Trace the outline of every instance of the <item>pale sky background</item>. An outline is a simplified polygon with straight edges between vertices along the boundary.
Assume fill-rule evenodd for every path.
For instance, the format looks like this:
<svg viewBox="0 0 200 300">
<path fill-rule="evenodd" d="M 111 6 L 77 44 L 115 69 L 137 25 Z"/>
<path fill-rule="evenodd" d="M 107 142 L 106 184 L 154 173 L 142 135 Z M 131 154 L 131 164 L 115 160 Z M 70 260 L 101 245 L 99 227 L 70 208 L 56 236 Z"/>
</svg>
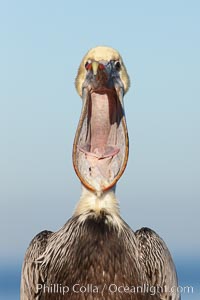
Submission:
<svg viewBox="0 0 200 300">
<path fill-rule="evenodd" d="M 0 261 L 22 261 L 26 249 L 32 237 L 43 229 L 58 230 L 71 216 L 80 195 L 80 183 L 73 170 L 71 157 L 73 140 L 81 109 L 81 101 L 75 90 L 74 81 L 79 64 L 84 54 L 92 47 L 99 45 L 108 45 L 117 49 L 122 55 L 131 79 L 131 87 L 125 98 L 125 107 L 130 139 L 130 153 L 128 166 L 117 187 L 117 196 L 120 201 L 122 217 L 135 230 L 143 226 L 147 226 L 155 230 L 166 242 L 174 257 L 198 256 L 200 247 L 200 188 L 199 158 L 200 154 L 200 74 L 200 2 L 191 0 L 147 1 L 63 1 L 38 0 L 32 1 L 7 1 L 0 3 L 0 56 L 1 60 L 0 75 L 0 99 L 1 103 L 0 116 L 0 232 L 1 238 Z"/>
</svg>

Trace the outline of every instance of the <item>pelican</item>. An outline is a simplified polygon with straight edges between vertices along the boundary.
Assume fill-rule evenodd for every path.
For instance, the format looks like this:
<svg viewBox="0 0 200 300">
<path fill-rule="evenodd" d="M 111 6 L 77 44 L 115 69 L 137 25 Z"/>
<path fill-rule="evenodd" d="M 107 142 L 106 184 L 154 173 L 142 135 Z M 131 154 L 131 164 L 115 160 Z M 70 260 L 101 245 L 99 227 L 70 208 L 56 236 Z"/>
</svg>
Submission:
<svg viewBox="0 0 200 300">
<path fill-rule="evenodd" d="M 60 299 L 83 300 L 113 299 L 120 300 L 128 299 L 137 300 L 179 300 L 177 275 L 171 255 L 164 241 L 152 230 L 148 228 L 143 228 L 134 232 L 120 216 L 119 205 L 115 195 L 116 183 L 122 175 L 127 165 L 129 145 L 123 98 L 130 86 L 129 77 L 121 56 L 114 48 L 99 46 L 90 50 L 83 58 L 79 68 L 75 83 L 76 89 L 82 100 L 82 110 L 73 145 L 73 163 L 76 173 L 82 184 L 82 191 L 80 199 L 72 216 L 60 230 L 53 232 L 45 230 L 36 235 L 31 242 L 26 252 L 22 268 L 20 300 L 44 300 Z"/>
</svg>

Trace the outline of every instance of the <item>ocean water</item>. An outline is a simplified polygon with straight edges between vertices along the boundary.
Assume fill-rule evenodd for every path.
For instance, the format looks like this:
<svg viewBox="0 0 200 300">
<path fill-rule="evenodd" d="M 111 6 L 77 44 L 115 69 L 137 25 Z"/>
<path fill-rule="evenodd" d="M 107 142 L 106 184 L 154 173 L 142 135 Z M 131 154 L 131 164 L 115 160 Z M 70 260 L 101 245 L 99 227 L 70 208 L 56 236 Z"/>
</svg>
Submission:
<svg viewBox="0 0 200 300">
<path fill-rule="evenodd" d="M 200 300 L 200 259 L 194 258 L 190 258 L 188 259 L 183 259 L 176 261 L 175 260 L 179 280 L 179 284 L 181 292 L 181 300 Z M 13 264 L 6 264 L 1 262 L 0 277 L 0 299 L 5 300 L 18 300 L 20 295 L 19 291 L 20 287 L 21 265 Z"/>
</svg>

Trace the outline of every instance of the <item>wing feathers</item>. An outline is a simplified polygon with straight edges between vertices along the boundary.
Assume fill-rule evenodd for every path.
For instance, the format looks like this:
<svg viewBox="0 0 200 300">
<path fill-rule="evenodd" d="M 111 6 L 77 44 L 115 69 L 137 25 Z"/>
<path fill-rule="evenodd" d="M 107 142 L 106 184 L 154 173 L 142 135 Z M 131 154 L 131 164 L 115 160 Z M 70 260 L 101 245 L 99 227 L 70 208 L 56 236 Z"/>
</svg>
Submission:
<svg viewBox="0 0 200 300">
<path fill-rule="evenodd" d="M 41 283 L 42 281 L 40 271 L 40 265 L 37 261 L 38 257 L 45 251 L 47 243 L 49 238 L 52 234 L 52 232 L 50 231 L 45 230 L 36 235 L 31 242 L 26 252 L 22 269 L 21 282 L 21 289 L 20 293 L 21 297 L 20 300 L 28 300 L 32 299 L 39 300 L 39 295 L 37 289 L 37 285 Z"/>
<path fill-rule="evenodd" d="M 148 284 L 152 286 L 157 287 L 161 291 L 160 295 L 160 299 L 173 300 L 179 300 L 180 298 L 179 293 L 174 291 L 178 285 L 176 272 L 174 264 L 172 258 L 168 249 L 164 241 L 152 230 L 148 228 L 142 228 L 135 232 L 138 242 L 138 246 L 139 256 L 140 262 L 144 269 L 144 271 L 148 280 Z"/>
</svg>

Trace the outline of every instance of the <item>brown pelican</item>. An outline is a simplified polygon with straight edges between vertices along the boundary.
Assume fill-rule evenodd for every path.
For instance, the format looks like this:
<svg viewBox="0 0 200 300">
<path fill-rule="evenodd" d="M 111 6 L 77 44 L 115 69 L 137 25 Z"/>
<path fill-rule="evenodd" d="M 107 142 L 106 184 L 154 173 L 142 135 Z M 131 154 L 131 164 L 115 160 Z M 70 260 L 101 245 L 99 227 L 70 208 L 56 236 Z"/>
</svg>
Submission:
<svg viewBox="0 0 200 300">
<path fill-rule="evenodd" d="M 115 184 L 121 176 L 126 166 L 128 157 L 128 136 L 124 109 L 123 98 L 129 87 L 129 78 L 120 54 L 114 49 L 107 47 L 97 47 L 90 50 L 83 59 L 79 68 L 76 80 L 76 88 L 83 101 L 82 111 L 74 142 L 73 153 L 73 162 L 75 170 L 83 186 L 80 200 L 71 219 L 57 232 L 43 231 L 34 237 L 29 246 L 25 255 L 22 271 L 21 286 L 21 300 L 62 299 L 70 299 L 75 300 L 90 299 L 118 299 L 148 300 L 157 299 L 176 300 L 181 299 L 177 290 L 178 284 L 174 264 L 166 244 L 152 229 L 143 228 L 135 232 L 130 228 L 120 216 L 118 204 L 115 195 Z"/>
</svg>

